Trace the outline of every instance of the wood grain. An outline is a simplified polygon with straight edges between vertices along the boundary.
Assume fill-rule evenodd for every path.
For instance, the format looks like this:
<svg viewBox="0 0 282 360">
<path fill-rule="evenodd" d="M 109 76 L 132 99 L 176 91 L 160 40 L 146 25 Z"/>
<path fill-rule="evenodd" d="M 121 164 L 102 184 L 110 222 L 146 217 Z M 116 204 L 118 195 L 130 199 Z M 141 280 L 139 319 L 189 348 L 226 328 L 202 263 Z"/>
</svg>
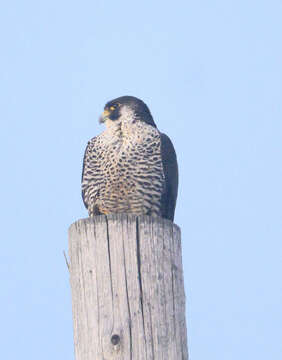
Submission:
<svg viewBox="0 0 282 360">
<path fill-rule="evenodd" d="M 152 360 L 188 360 L 185 315 L 185 300 L 182 265 L 180 229 L 170 221 L 156 217 L 115 214 L 116 215 L 100 216 L 79 220 L 70 226 L 69 235 L 70 277 L 72 296 L 75 356 L 77 360 Z"/>
</svg>

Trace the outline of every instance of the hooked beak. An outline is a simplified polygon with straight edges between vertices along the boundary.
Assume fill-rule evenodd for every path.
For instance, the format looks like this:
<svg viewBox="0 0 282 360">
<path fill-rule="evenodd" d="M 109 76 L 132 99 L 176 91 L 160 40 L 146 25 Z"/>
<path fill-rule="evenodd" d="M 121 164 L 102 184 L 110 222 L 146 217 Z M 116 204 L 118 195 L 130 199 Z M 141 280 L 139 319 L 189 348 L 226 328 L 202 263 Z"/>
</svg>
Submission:
<svg viewBox="0 0 282 360">
<path fill-rule="evenodd" d="M 107 110 L 105 110 L 102 114 L 99 119 L 99 123 L 103 123 L 108 119 L 109 119 L 110 112 Z"/>
</svg>

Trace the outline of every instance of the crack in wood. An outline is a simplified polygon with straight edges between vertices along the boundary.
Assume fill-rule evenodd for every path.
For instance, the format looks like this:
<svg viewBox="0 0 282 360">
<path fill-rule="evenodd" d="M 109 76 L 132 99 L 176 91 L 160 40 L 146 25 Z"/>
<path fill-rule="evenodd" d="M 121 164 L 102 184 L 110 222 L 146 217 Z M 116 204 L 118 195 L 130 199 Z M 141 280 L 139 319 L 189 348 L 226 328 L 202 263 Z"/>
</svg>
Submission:
<svg viewBox="0 0 282 360">
<path fill-rule="evenodd" d="M 126 292 L 127 303 L 129 315 L 129 331 L 130 337 L 129 342 L 130 340 L 130 359 L 132 359 L 132 351 L 133 353 L 132 346 L 132 340 L 133 342 L 132 336 L 131 319 L 131 314 L 129 298 L 128 288 L 127 275 L 127 270 L 125 258 L 124 240 L 124 236 L 122 241 L 123 247 L 123 256 L 125 272 L 124 271 L 125 276 L 125 280 Z"/>
<path fill-rule="evenodd" d="M 137 263 L 138 277 L 140 292 L 140 299 L 142 316 L 144 329 L 145 329 L 144 318 L 143 298 L 142 280 L 141 273 L 141 260 L 140 245 L 139 226 L 139 221 L 137 217 L 136 220 L 136 231 L 137 257 Z"/>
<path fill-rule="evenodd" d="M 112 273 L 111 258 L 110 241 L 109 230 L 109 226 L 107 216 L 105 216 L 106 229 L 107 243 L 108 254 L 109 264 L 110 282 L 111 287 L 112 303 L 112 311 L 114 314 L 114 297 L 113 290 Z"/>
</svg>

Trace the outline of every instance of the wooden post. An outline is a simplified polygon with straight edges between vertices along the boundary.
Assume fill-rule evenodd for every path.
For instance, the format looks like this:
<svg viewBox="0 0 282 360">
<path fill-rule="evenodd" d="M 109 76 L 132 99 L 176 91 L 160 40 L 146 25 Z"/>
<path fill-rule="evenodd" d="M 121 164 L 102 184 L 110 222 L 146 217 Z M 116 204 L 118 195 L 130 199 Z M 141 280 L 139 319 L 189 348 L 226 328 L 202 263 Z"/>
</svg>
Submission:
<svg viewBox="0 0 282 360">
<path fill-rule="evenodd" d="M 116 214 L 79 220 L 70 226 L 69 233 L 70 276 L 72 294 L 75 355 L 77 360 L 184 360 L 188 360 L 185 317 L 185 300 L 181 252 L 180 229 L 169 220 L 144 216 L 137 217 L 133 215 Z"/>
</svg>

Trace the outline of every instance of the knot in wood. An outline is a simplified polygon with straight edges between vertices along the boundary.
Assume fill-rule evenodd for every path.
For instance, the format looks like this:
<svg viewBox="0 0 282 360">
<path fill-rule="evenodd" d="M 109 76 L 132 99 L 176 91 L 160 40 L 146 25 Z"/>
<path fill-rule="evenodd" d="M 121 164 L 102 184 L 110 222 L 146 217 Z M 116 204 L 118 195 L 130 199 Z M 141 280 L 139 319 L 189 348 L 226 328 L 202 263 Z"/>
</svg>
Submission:
<svg viewBox="0 0 282 360">
<path fill-rule="evenodd" d="M 113 336 L 112 334 L 111 341 L 113 345 L 115 345 L 119 344 L 120 340 L 120 336 L 116 334 L 114 334 Z"/>
</svg>

